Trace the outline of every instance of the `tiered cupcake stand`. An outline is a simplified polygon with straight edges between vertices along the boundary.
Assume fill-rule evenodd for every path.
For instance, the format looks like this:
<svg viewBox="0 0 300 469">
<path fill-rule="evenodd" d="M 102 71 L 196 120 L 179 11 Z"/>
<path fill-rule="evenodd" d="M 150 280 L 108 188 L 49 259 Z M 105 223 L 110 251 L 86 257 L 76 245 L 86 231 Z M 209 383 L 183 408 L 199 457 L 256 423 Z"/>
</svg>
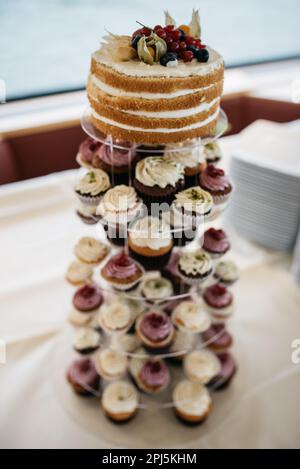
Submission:
<svg viewBox="0 0 300 469">
<path fill-rule="evenodd" d="M 166 389 L 158 393 L 144 392 L 136 385 L 139 400 L 134 419 L 129 420 L 126 427 L 115 426 L 115 422 L 109 422 L 101 409 L 100 401 L 104 388 L 112 381 L 101 378 L 99 388 L 95 390 L 86 389 L 92 395 L 92 399 L 82 399 L 68 387 L 66 382 L 63 383 L 64 388 L 61 392 L 64 397 L 65 406 L 81 424 L 97 435 L 101 434 L 111 442 L 122 445 L 136 444 L 138 446 L 145 444 L 161 446 L 163 445 L 191 443 L 200 431 L 203 436 L 209 430 L 215 429 L 216 424 L 224 419 L 232 405 L 232 396 L 226 400 L 227 391 L 216 392 L 223 387 L 222 377 L 207 385 L 213 404 L 213 409 L 204 425 L 196 428 L 186 427 L 175 417 L 173 391 L 179 381 L 186 378 L 183 363 L 184 356 L 194 350 L 207 349 L 216 336 L 205 340 L 202 334 L 176 330 L 181 337 L 181 345 L 173 346 L 157 352 L 147 350 L 147 354 L 152 358 L 163 360 L 170 373 L 170 382 Z M 117 299 L 130 305 L 134 313 L 130 326 L 121 333 L 110 333 L 106 330 L 100 330 L 102 338 L 100 348 L 88 356 L 93 359 L 103 349 L 116 349 L 125 356 L 128 365 L 127 371 L 121 379 L 133 383 L 132 373 L 139 361 L 145 358 L 140 345 L 134 346 L 134 335 L 135 323 L 140 314 L 151 309 L 168 311 L 171 316 L 172 307 L 185 300 L 202 301 L 201 297 L 204 287 L 216 282 L 212 275 L 203 282 L 193 286 L 187 291 L 183 289 L 162 301 L 153 301 L 142 296 L 138 287 L 128 291 L 119 291 L 110 287 L 100 275 L 101 265 L 94 268 L 93 281 L 101 288 L 106 304 Z M 225 205 L 213 208 L 212 214 L 199 225 L 196 236 L 191 243 L 173 248 L 173 254 L 201 247 L 201 237 L 212 221 L 216 220 L 224 209 Z M 202 144 L 218 139 L 227 128 L 227 119 L 225 113 L 221 110 L 215 134 L 207 139 L 197 140 L 182 146 L 182 151 L 201 149 Z M 88 110 L 82 118 L 82 127 L 90 137 L 110 147 L 112 153 L 115 147 L 120 148 L 112 139 L 101 134 L 90 122 Z M 107 227 L 100 222 L 89 227 L 90 235 L 105 241 Z M 162 149 L 139 146 L 140 157 L 161 154 Z M 110 255 L 122 250 L 128 251 L 126 238 L 122 247 L 110 243 Z M 67 338 L 72 342 L 75 332 L 74 327 L 69 326 Z M 79 357 L 69 344 L 69 361 Z M 158 276 L 165 273 L 157 272 L 147 272 L 146 275 Z M 132 185 L 132 178 L 129 174 L 128 185 Z M 174 237 L 176 229 L 172 229 Z M 226 329 L 229 324 L 226 319 Z M 112 175 L 112 187 L 114 182 Z M 176 151 L 180 151 L 177 146 Z"/>
</svg>

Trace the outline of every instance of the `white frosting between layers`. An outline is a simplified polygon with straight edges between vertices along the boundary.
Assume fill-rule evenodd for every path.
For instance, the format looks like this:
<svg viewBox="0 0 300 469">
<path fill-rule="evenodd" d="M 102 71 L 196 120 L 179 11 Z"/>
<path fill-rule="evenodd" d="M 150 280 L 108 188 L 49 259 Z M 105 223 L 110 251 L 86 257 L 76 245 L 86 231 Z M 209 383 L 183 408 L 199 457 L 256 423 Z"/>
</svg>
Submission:
<svg viewBox="0 0 300 469">
<path fill-rule="evenodd" d="M 193 381 L 205 384 L 209 382 L 213 378 L 220 372 L 221 366 L 220 362 L 215 354 L 207 350 L 194 350 L 185 357 L 184 362 L 184 369 L 187 377 Z"/>
<path fill-rule="evenodd" d="M 96 119 L 101 121 L 107 124 L 127 130 L 138 132 L 159 133 L 166 133 L 175 134 L 179 132 L 191 130 L 203 127 L 211 122 L 216 119 L 219 113 L 219 106 L 215 113 L 211 114 L 207 119 L 179 128 L 175 129 L 169 128 L 145 128 L 132 126 L 117 122 L 100 115 L 93 109 L 91 109 L 91 113 Z"/>
<path fill-rule="evenodd" d="M 104 389 L 102 397 L 102 404 L 105 409 L 113 414 L 134 412 L 136 410 L 138 403 L 138 396 L 136 391 L 133 385 L 125 381 L 117 381 L 110 384 Z"/>
<path fill-rule="evenodd" d="M 159 250 L 160 248 L 169 246 L 171 241 L 171 235 L 170 226 L 165 222 L 156 217 L 147 216 L 140 219 L 133 223 L 133 225 L 130 230 L 130 238 L 134 245 L 141 247 L 147 247 L 153 250 Z"/>
<path fill-rule="evenodd" d="M 204 416 L 209 409 L 211 405 L 211 398 L 207 389 L 203 385 L 199 383 L 195 383 L 188 380 L 181 380 L 176 386 L 173 393 L 173 399 L 175 407 L 180 411 L 189 415 Z"/>
<path fill-rule="evenodd" d="M 117 97 L 126 97 L 148 99 L 158 99 L 170 99 L 174 98 L 188 95 L 196 93 L 202 91 L 207 91 L 215 85 L 213 84 L 208 86 L 195 89 L 185 89 L 172 92 L 168 93 L 162 93 L 138 92 L 132 92 L 111 86 L 103 82 L 98 78 L 94 75 L 91 75 L 91 79 L 94 85 L 102 91 L 109 95 Z"/>
<path fill-rule="evenodd" d="M 112 56 L 110 49 L 106 49 L 105 45 L 100 49 L 92 54 L 92 56 L 95 61 L 108 67 L 124 75 L 136 77 L 160 77 L 164 78 L 177 77 L 183 78 L 191 76 L 204 76 L 216 71 L 223 65 L 223 59 L 221 55 L 210 47 L 206 47 L 209 52 L 209 60 L 205 63 L 199 62 L 195 59 L 191 62 L 187 63 L 179 60 L 177 67 L 164 67 L 158 63 L 156 64 L 150 65 L 138 60 L 122 61 L 116 61 Z"/>
<path fill-rule="evenodd" d="M 211 101 L 202 103 L 198 106 L 186 109 L 167 111 L 152 112 L 148 111 L 122 111 L 128 114 L 132 114 L 134 115 L 146 117 L 161 118 L 178 118 L 192 116 L 201 112 L 207 111 L 218 102 L 220 101 L 219 96 Z"/>
</svg>

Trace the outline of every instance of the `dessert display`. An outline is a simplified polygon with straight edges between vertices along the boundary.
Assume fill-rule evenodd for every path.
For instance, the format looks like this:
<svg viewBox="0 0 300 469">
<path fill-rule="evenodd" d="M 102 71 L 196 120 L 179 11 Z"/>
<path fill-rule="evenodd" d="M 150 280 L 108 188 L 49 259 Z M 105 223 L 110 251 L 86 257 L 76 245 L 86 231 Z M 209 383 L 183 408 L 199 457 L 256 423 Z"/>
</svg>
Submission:
<svg viewBox="0 0 300 469">
<path fill-rule="evenodd" d="M 79 288 L 73 294 L 71 311 L 68 316 L 74 358 L 67 371 L 67 380 L 77 395 L 94 395 L 98 410 L 115 423 L 126 422 L 134 417 L 142 419 L 145 412 L 159 412 L 163 408 L 172 408 L 181 422 L 192 424 L 202 423 L 210 414 L 215 391 L 228 385 L 236 371 L 236 364 L 230 351 L 234 339 L 227 328 L 233 309 L 233 294 L 225 287 L 237 281 L 238 274 L 233 263 L 215 260 L 231 248 L 226 232 L 211 227 L 209 223 L 225 209 L 233 187 L 222 169 L 213 165 L 221 159 L 221 151 L 216 140 L 226 129 L 226 117 L 219 107 L 223 85 L 224 65 L 221 55 L 206 44 L 202 38 L 198 11 L 194 10 L 189 25 L 177 24 L 168 12 L 165 16 L 165 25 L 142 25 L 128 36 L 108 31 L 99 50 L 92 55 L 87 91 L 90 107 L 82 117 L 82 126 L 88 137 L 79 145 L 76 160 L 81 167 L 81 176 L 73 188 L 78 201 L 76 212 L 84 224 L 96 226 L 85 227 L 85 236 L 79 239 L 72 251 L 76 258 L 67 269 L 66 280 Z"/>
</svg>

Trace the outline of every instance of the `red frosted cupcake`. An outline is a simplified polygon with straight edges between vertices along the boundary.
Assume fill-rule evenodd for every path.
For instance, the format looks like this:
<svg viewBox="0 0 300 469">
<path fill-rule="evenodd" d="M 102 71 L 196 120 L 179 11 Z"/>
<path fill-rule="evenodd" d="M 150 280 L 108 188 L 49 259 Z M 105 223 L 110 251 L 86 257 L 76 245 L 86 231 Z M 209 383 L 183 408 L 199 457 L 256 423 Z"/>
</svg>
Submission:
<svg viewBox="0 0 300 469">
<path fill-rule="evenodd" d="M 222 169 L 216 168 L 213 164 L 209 164 L 205 170 L 200 174 L 199 181 L 201 187 L 212 195 L 215 204 L 221 204 L 227 201 L 232 190 L 232 186 L 227 177 Z"/>
<path fill-rule="evenodd" d="M 233 311 L 233 296 L 231 292 L 224 286 L 220 284 L 213 284 L 205 289 L 203 294 L 203 298 L 205 303 L 208 310 L 216 320 L 223 321 L 227 319 L 231 315 Z"/>
<path fill-rule="evenodd" d="M 70 384 L 76 393 L 82 395 L 97 395 L 99 388 L 99 376 L 96 370 L 93 360 L 89 358 L 81 358 L 74 361 L 70 366 L 67 371 L 67 379 Z"/>
<path fill-rule="evenodd" d="M 202 247 L 205 251 L 209 253 L 212 258 L 216 258 L 220 257 L 226 253 L 230 248 L 230 243 L 228 238 L 225 232 L 221 229 L 210 228 L 204 232 L 203 243 Z"/>
<path fill-rule="evenodd" d="M 224 324 L 212 324 L 209 329 L 202 333 L 201 336 L 203 341 L 207 346 L 207 347 L 213 351 L 217 354 L 220 354 L 225 352 L 229 349 L 232 344 L 233 340 L 231 335 L 225 328 Z"/>
<path fill-rule="evenodd" d="M 170 319 L 166 314 L 159 311 L 150 311 L 141 316 L 138 320 L 136 324 L 136 331 L 138 336 L 142 342 L 147 348 L 154 349 L 161 349 L 166 347 L 171 344 L 174 337 L 174 327 Z"/>
<path fill-rule="evenodd" d="M 75 326 L 85 326 L 90 324 L 93 320 L 99 311 L 99 308 L 103 302 L 103 296 L 101 291 L 96 285 L 92 283 L 88 283 L 78 289 L 75 293 L 73 297 L 72 304 L 72 310 L 69 316 L 69 321 Z"/>
<path fill-rule="evenodd" d="M 77 163 L 81 166 L 91 169 L 94 167 L 93 163 L 98 157 L 99 150 L 102 144 L 99 142 L 95 140 L 90 137 L 88 137 L 80 144 L 76 158 Z"/>
<path fill-rule="evenodd" d="M 163 391 L 168 385 L 170 381 L 170 373 L 168 368 L 163 360 L 159 359 L 149 358 L 144 362 L 135 378 L 137 384 L 140 389 L 147 393 L 157 393 Z"/>
<path fill-rule="evenodd" d="M 131 143 L 114 140 L 114 146 L 105 143 L 101 147 L 97 155 L 99 157 L 94 162 L 97 168 L 100 168 L 110 174 L 113 185 L 122 184 L 128 184 L 138 158 L 135 148 Z"/>
<path fill-rule="evenodd" d="M 119 290 L 126 290 L 130 289 L 140 281 L 144 273 L 143 268 L 135 260 L 131 258 L 123 251 L 117 254 L 110 258 L 103 268 L 101 270 L 101 274 L 103 278 L 115 288 Z"/>
</svg>

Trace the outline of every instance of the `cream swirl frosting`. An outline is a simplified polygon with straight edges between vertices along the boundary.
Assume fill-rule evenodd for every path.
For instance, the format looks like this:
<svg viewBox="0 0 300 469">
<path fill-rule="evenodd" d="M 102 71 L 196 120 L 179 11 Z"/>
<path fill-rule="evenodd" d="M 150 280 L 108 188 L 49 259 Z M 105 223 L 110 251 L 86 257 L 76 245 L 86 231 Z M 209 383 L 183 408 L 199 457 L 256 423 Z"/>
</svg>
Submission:
<svg viewBox="0 0 300 469">
<path fill-rule="evenodd" d="M 140 247 L 147 247 L 154 250 L 158 250 L 169 245 L 171 241 L 171 234 L 170 225 L 163 220 L 162 220 L 157 217 L 147 216 L 142 218 L 135 221 L 130 229 L 130 238 L 133 243 L 134 244 Z"/>
<path fill-rule="evenodd" d="M 97 208 L 97 214 L 101 215 L 108 223 L 128 223 L 139 213 L 142 207 L 142 201 L 138 197 L 134 188 L 124 185 L 118 185 L 108 190 L 101 200 Z"/>
<path fill-rule="evenodd" d="M 187 355 L 184 360 L 184 368 L 185 372 L 189 379 L 193 381 L 205 384 L 207 383 L 219 373 L 221 369 L 221 365 L 216 355 L 208 350 L 194 350 Z"/>
<path fill-rule="evenodd" d="M 141 160 L 137 163 L 136 170 L 135 174 L 138 181 L 148 187 L 159 186 L 160 188 L 164 188 L 169 185 L 175 186 L 178 181 L 183 178 L 184 173 L 184 169 L 183 165 L 174 161 L 171 161 L 166 158 L 159 156 L 151 156 Z"/>
<path fill-rule="evenodd" d="M 204 146 L 204 155 L 207 160 L 213 160 L 221 158 L 222 154 L 221 149 L 218 143 L 216 142 L 212 142 L 205 145 Z"/>
<path fill-rule="evenodd" d="M 85 281 L 91 278 L 93 273 L 93 269 L 91 266 L 78 261 L 73 261 L 69 266 L 67 272 L 67 276 L 70 280 L 72 282 L 76 283 L 80 283 Z"/>
<path fill-rule="evenodd" d="M 126 355 L 116 350 L 108 349 L 102 349 L 96 357 L 95 361 L 95 365 L 97 370 L 101 374 L 107 375 L 111 377 L 117 377 L 122 375 L 126 372 L 127 366 L 127 360 Z"/>
<path fill-rule="evenodd" d="M 173 291 L 172 283 L 167 279 L 160 277 L 156 278 L 149 278 L 143 281 L 141 285 L 141 290 L 144 296 L 148 299 L 154 301 L 164 300 L 172 295 Z"/>
<path fill-rule="evenodd" d="M 204 415 L 209 409 L 211 405 L 211 398 L 209 393 L 205 386 L 200 383 L 192 382 L 188 380 L 181 380 L 176 386 L 173 393 L 173 399 L 175 407 L 180 411 L 189 415 Z"/>
<path fill-rule="evenodd" d="M 194 213 L 199 216 L 207 214 L 212 210 L 213 204 L 213 199 L 210 193 L 204 190 L 197 186 L 195 186 L 180 192 L 175 195 L 175 200 L 173 204 L 173 208 L 183 213 Z"/>
<path fill-rule="evenodd" d="M 103 305 L 100 310 L 100 321 L 104 327 L 113 330 L 121 330 L 127 327 L 131 320 L 131 313 L 129 307 L 125 304 L 117 300 L 116 300 L 108 305 Z"/>
<path fill-rule="evenodd" d="M 75 190 L 81 194 L 96 196 L 106 191 L 110 187 L 110 183 L 109 176 L 102 170 L 98 169 L 94 169 L 94 170 L 87 172 L 80 180 L 76 186 Z"/>
<path fill-rule="evenodd" d="M 133 412 L 136 410 L 138 403 L 138 396 L 136 391 L 134 387 L 131 383 L 124 381 L 115 381 L 107 386 L 103 391 L 102 400 L 102 404 L 104 408 L 108 411 L 112 413 L 122 413 Z"/>
<path fill-rule="evenodd" d="M 89 327 L 84 327 L 86 328 L 80 328 L 77 332 L 74 340 L 73 345 L 77 350 L 83 350 L 89 348 L 93 348 L 93 349 L 99 346 L 101 338 L 100 333 Z"/>
<path fill-rule="evenodd" d="M 191 332 L 203 332 L 209 328 L 211 322 L 210 317 L 203 307 L 202 303 L 187 300 L 182 302 L 173 310 L 172 317 L 174 322 L 179 328 L 181 327 Z"/>
<path fill-rule="evenodd" d="M 212 267 L 212 261 L 210 256 L 201 249 L 198 250 L 186 252 L 179 258 L 179 266 L 182 271 L 187 274 L 190 274 L 194 276 L 199 275 L 204 275 L 211 271 Z"/>
<path fill-rule="evenodd" d="M 231 282 L 235 281 L 238 277 L 238 269 L 236 265 L 233 261 L 227 260 L 226 261 L 222 261 L 218 262 L 218 263 L 215 270 L 215 276 L 226 282 Z"/>
<path fill-rule="evenodd" d="M 193 145 L 193 141 L 184 141 L 186 142 L 171 145 L 167 146 L 165 152 L 165 158 L 175 162 L 181 164 L 185 167 L 192 168 L 197 167 L 201 163 L 205 162 L 205 158 L 204 153 L 203 146 L 199 145 L 194 148 L 187 148 Z M 174 151 L 177 147 L 179 151 Z"/>
<path fill-rule="evenodd" d="M 75 246 L 74 250 L 75 254 L 78 258 L 90 263 L 103 259 L 107 255 L 108 251 L 108 246 L 100 242 L 96 239 L 88 236 L 81 238 Z"/>
</svg>

